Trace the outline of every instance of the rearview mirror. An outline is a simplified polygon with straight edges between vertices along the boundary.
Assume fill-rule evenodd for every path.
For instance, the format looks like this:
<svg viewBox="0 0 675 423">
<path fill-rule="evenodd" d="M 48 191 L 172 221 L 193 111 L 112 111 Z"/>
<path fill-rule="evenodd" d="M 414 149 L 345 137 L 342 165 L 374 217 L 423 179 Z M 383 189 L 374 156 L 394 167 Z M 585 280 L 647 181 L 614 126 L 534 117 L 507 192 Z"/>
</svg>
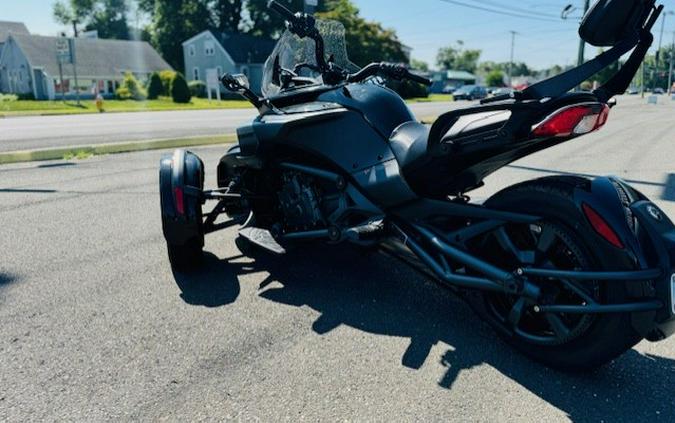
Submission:
<svg viewBox="0 0 675 423">
<path fill-rule="evenodd" d="M 243 93 L 250 90 L 250 84 L 247 76 L 243 74 L 226 74 L 222 76 L 221 81 L 227 90 L 232 91 L 232 92 Z"/>
</svg>

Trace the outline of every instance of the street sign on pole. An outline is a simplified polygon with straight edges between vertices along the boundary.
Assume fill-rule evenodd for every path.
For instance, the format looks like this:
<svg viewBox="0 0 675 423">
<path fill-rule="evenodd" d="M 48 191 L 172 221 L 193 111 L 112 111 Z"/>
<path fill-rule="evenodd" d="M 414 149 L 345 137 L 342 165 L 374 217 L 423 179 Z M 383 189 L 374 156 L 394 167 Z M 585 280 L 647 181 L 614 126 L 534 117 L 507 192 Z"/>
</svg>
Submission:
<svg viewBox="0 0 675 423">
<path fill-rule="evenodd" d="M 60 64 L 68 64 L 72 63 L 72 58 L 69 39 L 65 38 L 58 38 L 56 42 L 56 46 L 57 58 Z"/>
</svg>

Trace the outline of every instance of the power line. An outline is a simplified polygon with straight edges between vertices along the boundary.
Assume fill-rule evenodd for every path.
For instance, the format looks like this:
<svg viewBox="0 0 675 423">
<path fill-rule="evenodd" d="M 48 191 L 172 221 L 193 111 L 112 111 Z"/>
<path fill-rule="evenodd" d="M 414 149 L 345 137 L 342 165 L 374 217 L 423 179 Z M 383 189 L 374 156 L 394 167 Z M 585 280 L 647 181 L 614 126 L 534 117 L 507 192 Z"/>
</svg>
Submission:
<svg viewBox="0 0 675 423">
<path fill-rule="evenodd" d="M 514 6 L 505 6 L 494 1 L 486 0 L 482 0 L 481 3 L 484 3 L 500 9 L 506 9 L 507 11 L 511 11 L 517 13 L 521 13 L 527 15 L 533 15 L 539 17 L 541 17 L 558 20 L 559 16 L 554 15 L 546 13 L 534 11 Z"/>
<path fill-rule="evenodd" d="M 443 2 L 477 10 L 479 10 L 501 15 L 514 17 L 523 19 L 534 20 L 559 23 L 561 21 L 554 19 L 522 14 L 505 11 L 497 10 L 472 4 L 470 4 L 455 0 L 439 0 Z"/>
</svg>

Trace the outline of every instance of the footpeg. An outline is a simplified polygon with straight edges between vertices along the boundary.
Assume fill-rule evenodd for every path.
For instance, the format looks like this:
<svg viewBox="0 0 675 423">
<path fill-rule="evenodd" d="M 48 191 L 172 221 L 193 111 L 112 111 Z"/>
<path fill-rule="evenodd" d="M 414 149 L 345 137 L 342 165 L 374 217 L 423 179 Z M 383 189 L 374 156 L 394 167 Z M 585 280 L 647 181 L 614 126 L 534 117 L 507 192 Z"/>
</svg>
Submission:
<svg viewBox="0 0 675 423">
<path fill-rule="evenodd" d="M 248 227 L 239 231 L 239 235 L 241 236 L 253 244 L 267 251 L 277 255 L 282 255 L 286 253 L 286 251 L 274 238 L 268 230 L 254 227 Z"/>
</svg>

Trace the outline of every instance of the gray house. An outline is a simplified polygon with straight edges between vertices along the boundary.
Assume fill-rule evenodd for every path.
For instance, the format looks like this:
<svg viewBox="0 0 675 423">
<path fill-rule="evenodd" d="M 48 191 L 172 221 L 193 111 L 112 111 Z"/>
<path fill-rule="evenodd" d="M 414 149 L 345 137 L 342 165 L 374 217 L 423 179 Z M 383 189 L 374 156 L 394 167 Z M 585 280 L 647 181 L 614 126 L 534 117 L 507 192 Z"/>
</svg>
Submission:
<svg viewBox="0 0 675 423">
<path fill-rule="evenodd" d="M 30 34 L 24 23 L 17 22 L 0 21 L 0 55 L 2 54 L 2 50 L 7 38 L 11 34 L 17 34 L 28 35 Z"/>
<path fill-rule="evenodd" d="M 186 77 L 188 81 L 195 80 L 206 81 L 206 74 L 208 69 L 215 69 L 219 76 L 225 73 L 240 73 L 248 76 L 252 90 L 259 94 L 261 89 L 263 65 L 275 46 L 275 41 L 243 34 L 220 34 L 216 32 L 206 30 L 183 43 Z"/>
<path fill-rule="evenodd" d="M 23 23 L 15 22 L 0 21 L 0 58 L 2 55 L 2 51 L 7 39 L 10 34 L 18 34 L 29 35 L 29 31 Z M 0 71 L 0 88 L 2 84 L 2 74 Z M 2 92 L 1 88 L 0 92 Z"/>
<path fill-rule="evenodd" d="M 32 94 L 36 99 L 56 99 L 62 91 L 69 97 L 75 94 L 74 70 L 71 64 L 62 65 L 63 82 L 60 77 L 59 62 L 57 58 L 57 37 L 18 34 L 12 33 L 7 37 L 0 59 L 0 92 L 28 95 Z M 74 42 L 79 89 L 82 94 L 92 96 L 98 92 L 109 95 L 113 94 L 127 72 L 132 73 L 141 80 L 146 80 L 152 72 L 172 69 L 148 43 L 144 42 L 117 40 L 76 38 Z"/>
</svg>

